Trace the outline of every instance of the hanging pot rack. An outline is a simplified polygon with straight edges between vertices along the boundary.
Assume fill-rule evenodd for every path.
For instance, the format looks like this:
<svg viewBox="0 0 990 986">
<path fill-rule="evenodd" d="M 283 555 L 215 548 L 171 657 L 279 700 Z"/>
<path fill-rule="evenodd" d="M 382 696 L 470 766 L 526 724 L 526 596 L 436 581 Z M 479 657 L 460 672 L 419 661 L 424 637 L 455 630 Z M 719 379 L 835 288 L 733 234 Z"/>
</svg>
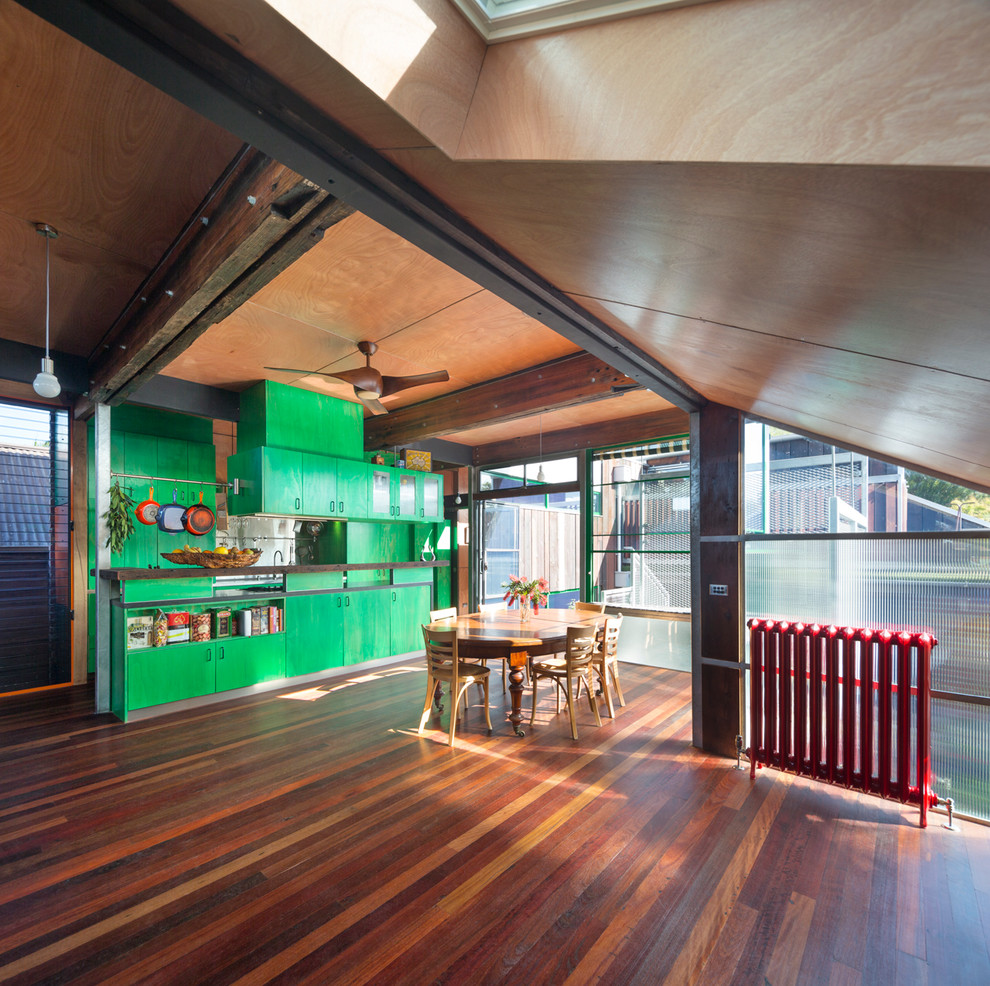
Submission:
<svg viewBox="0 0 990 986">
<path fill-rule="evenodd" d="M 156 484 L 176 485 L 180 484 L 191 485 L 201 488 L 213 486 L 218 491 L 225 489 L 231 489 L 239 493 L 239 481 L 229 482 L 205 482 L 197 480 L 184 480 L 167 477 L 133 474 L 111 470 L 110 474 L 111 478 L 124 478 L 144 481 Z"/>
</svg>

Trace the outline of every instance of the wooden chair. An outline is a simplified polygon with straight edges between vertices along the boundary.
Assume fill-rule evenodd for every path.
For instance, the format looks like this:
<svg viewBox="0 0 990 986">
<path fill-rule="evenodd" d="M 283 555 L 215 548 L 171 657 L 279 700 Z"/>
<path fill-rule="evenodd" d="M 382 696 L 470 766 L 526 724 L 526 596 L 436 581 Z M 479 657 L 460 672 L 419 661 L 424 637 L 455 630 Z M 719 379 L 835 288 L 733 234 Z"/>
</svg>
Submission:
<svg viewBox="0 0 990 986">
<path fill-rule="evenodd" d="M 618 674 L 617 645 L 623 619 L 622 613 L 607 619 L 598 629 L 592 663 L 594 673 L 606 702 L 609 717 L 614 718 L 615 715 L 609 679 L 611 679 L 620 707 L 625 705 Z"/>
<path fill-rule="evenodd" d="M 605 601 L 593 602 L 575 601 L 573 608 L 577 611 L 582 611 L 598 613 L 604 613 Z"/>
<path fill-rule="evenodd" d="M 470 685 L 480 681 L 483 685 L 485 716 L 489 736 L 492 731 L 489 709 L 489 669 L 480 665 L 465 663 L 459 660 L 457 652 L 457 630 L 431 630 L 424 624 L 423 631 L 428 675 L 426 695 L 418 734 L 423 733 L 434 699 L 435 689 L 441 681 L 449 684 L 451 702 L 448 746 L 453 746 L 457 718 L 464 693 Z"/>
<path fill-rule="evenodd" d="M 458 615 L 456 607 L 449 607 L 449 608 L 433 610 L 430 611 L 430 622 L 436 622 L 448 619 L 456 619 L 457 615 Z"/>
<path fill-rule="evenodd" d="M 532 660 L 531 675 L 533 686 L 532 708 L 530 726 L 534 724 L 537 704 L 537 688 L 539 680 L 543 678 L 553 681 L 557 687 L 557 710 L 559 714 L 561 692 L 566 696 L 572 739 L 578 739 L 574 703 L 578 698 L 581 682 L 585 685 L 596 725 L 602 726 L 591 678 L 596 632 L 594 627 L 574 626 L 568 628 L 566 648 L 562 656 Z"/>
</svg>

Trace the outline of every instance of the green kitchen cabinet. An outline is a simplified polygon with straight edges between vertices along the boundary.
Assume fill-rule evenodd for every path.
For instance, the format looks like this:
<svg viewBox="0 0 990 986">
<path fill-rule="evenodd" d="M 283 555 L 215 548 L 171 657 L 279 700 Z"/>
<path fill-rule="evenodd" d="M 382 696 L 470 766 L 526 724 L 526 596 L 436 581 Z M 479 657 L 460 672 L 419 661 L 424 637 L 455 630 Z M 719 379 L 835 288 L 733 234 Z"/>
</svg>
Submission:
<svg viewBox="0 0 990 986">
<path fill-rule="evenodd" d="M 431 473 L 421 473 L 418 477 L 417 504 L 419 511 L 419 515 L 417 519 L 421 520 L 438 522 L 443 521 L 443 486 L 442 475 Z"/>
<path fill-rule="evenodd" d="M 345 490 L 338 485 L 338 460 L 328 456 L 271 447 L 257 447 L 238 453 L 228 458 L 228 481 L 239 480 L 239 493 L 229 495 L 230 515 L 269 514 L 331 518 L 341 516 L 340 509 L 347 509 L 343 499 Z M 355 482 L 349 469 L 346 476 L 351 484 Z"/>
<path fill-rule="evenodd" d="M 393 656 L 422 650 L 424 646 L 421 625 L 428 622 L 432 599 L 432 587 L 428 585 L 395 586 L 390 590 L 391 596 L 390 633 L 390 651 Z"/>
<path fill-rule="evenodd" d="M 243 637 L 231 637 L 213 641 L 216 651 L 216 692 L 240 688 L 285 677 L 285 633 L 278 633 Z"/>
<path fill-rule="evenodd" d="M 394 469 L 384 466 L 372 466 L 368 475 L 368 515 L 370 519 L 376 519 L 391 520 L 395 519 L 394 499 L 392 490 Z"/>
<path fill-rule="evenodd" d="M 218 642 L 178 644 L 126 652 L 126 707 L 128 711 L 213 693 L 215 688 L 215 658 Z"/>
<path fill-rule="evenodd" d="M 370 466 L 365 462 L 339 458 L 336 462 L 337 510 L 335 515 L 349 519 L 366 519 L 369 515 L 369 482 Z"/>
<path fill-rule="evenodd" d="M 343 665 L 343 593 L 320 593 L 296 596 L 288 596 L 285 601 L 285 671 L 287 677 L 318 672 Z"/>
<path fill-rule="evenodd" d="M 302 452 L 258 446 L 228 457 L 228 482 L 238 481 L 240 491 L 228 495 L 229 513 L 233 515 L 268 514 L 298 514 L 302 512 Z"/>
<path fill-rule="evenodd" d="M 343 593 L 343 646 L 344 664 L 350 665 L 390 655 L 391 639 L 390 616 L 391 609 L 390 588 L 379 588 Z"/>
<path fill-rule="evenodd" d="M 361 404 L 270 381 L 263 381 L 240 395 L 240 418 L 238 424 L 238 446 L 242 449 L 266 446 L 358 460 L 363 456 L 364 411 Z"/>
</svg>

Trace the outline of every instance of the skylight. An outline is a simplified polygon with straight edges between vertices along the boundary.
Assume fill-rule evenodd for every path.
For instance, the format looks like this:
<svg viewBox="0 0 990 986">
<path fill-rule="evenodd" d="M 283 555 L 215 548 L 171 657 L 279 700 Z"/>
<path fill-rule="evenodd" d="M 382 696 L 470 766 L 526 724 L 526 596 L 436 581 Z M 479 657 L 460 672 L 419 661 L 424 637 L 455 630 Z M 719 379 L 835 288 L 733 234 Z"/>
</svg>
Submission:
<svg viewBox="0 0 990 986">
<path fill-rule="evenodd" d="M 713 0 L 451 0 L 489 44 L 535 34 L 562 30 L 572 27 L 651 12 L 662 9 L 692 5 L 709 2 Z"/>
</svg>

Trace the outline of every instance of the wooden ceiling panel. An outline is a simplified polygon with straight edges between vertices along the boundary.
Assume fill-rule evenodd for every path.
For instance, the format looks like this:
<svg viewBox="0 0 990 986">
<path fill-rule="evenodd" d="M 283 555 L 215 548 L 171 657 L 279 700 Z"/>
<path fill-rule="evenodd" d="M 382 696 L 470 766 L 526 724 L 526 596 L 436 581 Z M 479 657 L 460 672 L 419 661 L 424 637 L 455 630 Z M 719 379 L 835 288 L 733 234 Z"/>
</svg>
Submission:
<svg viewBox="0 0 990 986">
<path fill-rule="evenodd" d="M 147 267 L 161 256 L 185 220 L 242 143 L 9 0 L 0 3 L 0 198 L 0 211 L 32 223 L 45 221 L 66 235 Z"/>
<path fill-rule="evenodd" d="M 447 369 L 456 385 L 444 386 L 444 392 L 509 374 L 528 367 L 579 351 L 577 346 L 492 294 L 479 288 L 470 296 L 408 327 L 382 343 L 384 349 L 395 350 L 423 365 Z M 423 392 L 416 390 L 402 404 L 424 399 Z"/>
<path fill-rule="evenodd" d="M 719 165 L 458 165 L 424 152 L 392 154 L 486 232 L 575 298 L 595 298 L 845 348 L 899 361 L 908 350 L 918 362 L 966 373 L 984 343 L 985 312 L 990 309 L 990 278 L 985 276 L 990 246 L 990 171 L 972 171 Z M 595 202 L 594 236 L 588 234 L 587 202 Z M 945 346 L 947 332 L 958 345 Z"/>
<path fill-rule="evenodd" d="M 146 273 L 144 267 L 65 234 L 50 241 L 51 275 L 51 349 L 87 358 L 109 325 L 108 314 L 120 311 Z M 34 223 L 0 212 L 0 338 L 43 347 L 45 338 L 45 238 L 36 231 Z"/>
<path fill-rule="evenodd" d="M 355 214 L 328 231 L 322 241 L 254 297 L 254 304 L 355 342 L 366 339 L 381 343 L 396 331 L 437 312 L 480 289 L 471 281 L 363 215 Z"/>
<path fill-rule="evenodd" d="M 715 323 L 703 323 L 608 303 L 596 307 L 617 327 L 626 327 L 649 352 L 661 353 L 674 370 L 689 379 L 709 381 L 704 391 L 706 398 L 833 439 L 836 443 L 853 443 L 852 432 L 858 436 L 855 445 L 874 449 L 879 454 L 985 485 L 990 471 L 990 454 L 981 417 L 960 413 L 962 409 L 990 406 L 990 381 L 978 375 L 987 365 L 973 366 L 974 374 L 962 375 L 904 361 L 897 363 L 845 350 L 775 337 Z"/>
</svg>

